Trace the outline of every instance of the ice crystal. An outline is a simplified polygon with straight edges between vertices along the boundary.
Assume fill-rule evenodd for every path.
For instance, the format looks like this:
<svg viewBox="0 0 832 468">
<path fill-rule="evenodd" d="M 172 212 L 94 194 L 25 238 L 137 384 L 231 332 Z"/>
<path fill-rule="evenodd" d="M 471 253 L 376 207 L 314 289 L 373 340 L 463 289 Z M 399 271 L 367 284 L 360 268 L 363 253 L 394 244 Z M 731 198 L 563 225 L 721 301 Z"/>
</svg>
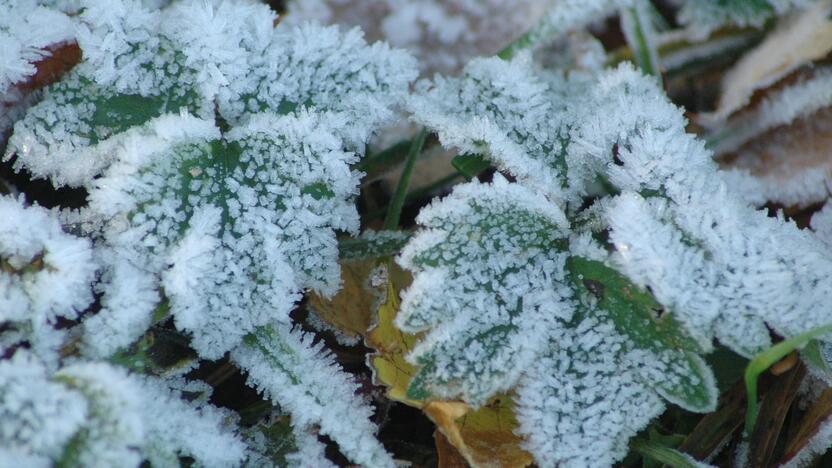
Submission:
<svg viewBox="0 0 832 468">
<path fill-rule="evenodd" d="M 22 199 L 3 195 L 0 199 L 0 267 L 0 320 L 7 329 L 0 333 L 3 349 L 21 341 L 27 341 L 42 359 L 54 362 L 56 353 L 61 344 L 63 333 L 54 328 L 58 319 L 75 319 L 93 300 L 91 284 L 95 278 L 96 268 L 89 240 L 75 237 L 64 232 L 55 216 L 39 206 L 26 207 Z M 16 331 L 20 334 L 14 337 Z"/>
<path fill-rule="evenodd" d="M 321 432 L 337 441 L 342 452 L 355 462 L 368 466 L 394 466 L 393 460 L 374 436 L 377 429 L 371 421 L 372 409 L 355 395 L 356 386 L 327 352 L 323 351 L 321 343 L 313 344 L 312 337 L 291 329 L 291 325 L 281 325 L 273 327 L 262 327 L 246 338 L 244 345 L 232 351 L 231 358 L 247 372 L 249 383 L 269 397 L 277 401 L 293 415 L 293 427 L 304 428 L 319 425 Z"/>
<path fill-rule="evenodd" d="M 0 437 L 5 448 L 13 450 L 22 457 L 41 457 L 58 463 L 79 466 L 137 466 L 144 458 L 157 466 L 179 466 L 179 456 L 190 456 L 203 466 L 234 466 L 241 462 L 244 454 L 242 443 L 226 425 L 226 412 L 206 405 L 184 402 L 177 391 L 172 391 L 161 381 L 154 378 L 127 375 L 124 371 L 102 363 L 78 363 L 61 369 L 53 375 L 48 374 L 42 364 L 23 351 L 19 351 L 11 360 L 0 362 L 0 413 L 4 414 L 0 427 Z"/>
</svg>

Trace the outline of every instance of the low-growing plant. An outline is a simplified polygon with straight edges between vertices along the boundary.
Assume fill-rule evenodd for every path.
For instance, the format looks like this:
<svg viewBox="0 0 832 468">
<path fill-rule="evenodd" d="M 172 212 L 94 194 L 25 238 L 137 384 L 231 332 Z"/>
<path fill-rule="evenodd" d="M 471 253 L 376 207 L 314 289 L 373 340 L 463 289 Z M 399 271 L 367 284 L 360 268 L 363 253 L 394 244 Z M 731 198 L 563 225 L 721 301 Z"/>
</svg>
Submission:
<svg viewBox="0 0 832 468">
<path fill-rule="evenodd" d="M 828 297 L 832 292 L 831 209 L 815 210 L 811 230 L 757 208 L 768 201 L 808 206 L 828 198 L 826 166 L 792 169 L 785 184 L 757 167 L 756 141 L 782 126 L 801 125 L 832 105 L 826 66 L 808 67 L 832 50 L 829 1 L 696 1 L 678 6 L 678 28 L 671 31 L 660 10 L 646 0 L 542 1 L 539 22 L 493 57 L 438 59 L 429 66 L 381 42 L 368 45 L 360 30 L 290 22 L 297 3 L 288 3 L 288 24 L 267 5 L 241 0 L 62 2 L 0 0 L 0 88 L 7 163 L 25 174 L 83 194 L 82 205 L 51 210 L 27 203 L 28 190 L 0 195 L 0 457 L 22 466 L 180 466 L 330 466 L 342 458 L 364 466 L 392 466 L 408 456 L 377 435 L 387 420 L 375 410 L 397 402 L 418 408 L 436 423 L 440 465 L 459 455 L 471 465 L 603 466 L 659 462 L 680 466 L 712 461 L 729 442 L 741 466 L 767 460 L 805 464 L 832 445 L 828 383 L 832 382 Z M 803 363 L 793 364 L 779 425 L 800 385 L 812 417 L 777 448 L 758 434 L 758 375 L 799 347 Z M 717 111 L 698 120 L 700 137 L 665 91 L 664 79 L 740 53 L 745 55 L 726 76 Z M 446 191 L 426 205 L 408 194 L 416 165 L 445 163 L 421 158 L 440 146 L 455 156 L 446 176 L 422 194 Z M 401 174 L 383 209 L 382 225 L 366 207 L 372 186 L 362 178 L 401 164 Z M 615 13 L 620 15 L 623 49 L 609 53 L 585 28 Z M 80 49 L 80 59 L 43 90 L 32 84 L 69 46 Z M 365 154 L 392 124 L 408 120 L 422 128 L 408 141 Z M 351 348 L 387 391 L 384 396 L 343 368 L 340 349 Z M 760 63 L 752 58 L 785 37 L 806 54 L 787 63 Z M 745 375 L 747 414 L 727 400 L 741 371 L 712 356 L 751 360 Z M 466 63 L 458 74 L 417 80 L 420 69 L 449 68 L 458 61 Z M 242 378 L 230 398 L 226 387 L 238 370 L 260 397 L 246 396 Z M 403 228 L 403 207 L 420 207 L 414 229 Z M 814 20 L 810 39 L 789 32 Z M 714 417 L 730 428 L 703 435 Z M 418 37 L 433 45 L 439 22 Z M 391 28 L 413 11 L 402 6 Z M 386 15 L 400 5 L 379 0 Z M 466 3 L 461 16 L 481 11 Z"/>
</svg>

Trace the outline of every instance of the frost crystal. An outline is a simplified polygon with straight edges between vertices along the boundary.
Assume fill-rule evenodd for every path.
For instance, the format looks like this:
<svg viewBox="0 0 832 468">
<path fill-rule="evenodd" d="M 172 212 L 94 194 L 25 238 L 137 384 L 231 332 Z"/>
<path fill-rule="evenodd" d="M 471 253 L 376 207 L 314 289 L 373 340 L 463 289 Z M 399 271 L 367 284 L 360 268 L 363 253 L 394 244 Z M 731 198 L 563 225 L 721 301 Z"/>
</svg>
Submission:
<svg viewBox="0 0 832 468">
<path fill-rule="evenodd" d="M 46 48 L 74 38 L 73 24 L 68 16 L 58 11 L 42 6 L 35 0 L 1 0 L 0 9 L 3 13 L 0 17 L 0 100 L 11 85 L 21 82 L 35 73 L 35 63 L 49 54 Z"/>
<path fill-rule="evenodd" d="M 215 467 L 239 465 L 244 454 L 242 442 L 224 424 L 225 413 L 215 408 L 185 402 L 160 381 L 149 377 L 128 376 L 124 371 L 102 363 L 80 363 L 66 367 L 49 376 L 42 364 L 23 351 L 19 351 L 11 360 L 0 362 L 0 415 L 0 439 L 4 447 L 15 451 L 21 456 L 42 456 L 60 464 L 84 466 L 138 466 L 144 458 L 158 466 L 179 466 L 178 456 L 190 456 L 203 466 Z"/>
<path fill-rule="evenodd" d="M 524 54 L 508 62 L 495 58 L 474 60 L 468 64 L 460 78 L 437 77 L 435 83 L 424 92 L 411 98 L 410 107 L 417 121 L 437 131 L 443 146 L 457 148 L 461 153 L 484 153 L 501 168 L 510 172 L 538 190 L 553 193 L 557 200 L 563 197 L 560 181 L 564 170 L 564 152 L 568 137 L 566 127 L 572 105 L 577 104 L 570 96 L 576 96 L 585 91 L 579 80 L 567 83 L 562 78 L 546 75 L 535 70 L 529 56 Z"/>
<path fill-rule="evenodd" d="M 551 246 L 563 243 L 568 225 L 561 211 L 521 186 L 510 184 L 499 176 L 493 185 L 470 184 L 459 187 L 450 197 L 423 210 L 418 220 L 426 229 L 412 239 L 399 259 L 401 265 L 415 273 L 414 282 L 403 297 L 397 324 L 403 331 L 414 332 L 436 327 L 436 333 L 428 333 L 407 358 L 423 366 L 412 384 L 415 392 L 426 392 L 445 398 L 461 397 L 478 405 L 493 394 L 511 387 L 521 373 L 547 344 L 547 334 L 561 321 L 571 319 L 571 307 L 563 302 L 570 292 L 563 285 L 565 255 Z"/>
<path fill-rule="evenodd" d="M 308 25 L 298 28 L 272 28 L 276 15 L 265 5 L 236 1 L 215 1 L 184 0 L 160 11 L 145 8 L 136 0 L 119 0 L 106 3 L 87 1 L 81 14 L 78 41 L 85 58 L 65 79 L 47 89 L 43 101 L 33 107 L 15 127 L 6 156 L 17 154 L 16 167 L 25 167 L 37 176 L 50 177 L 56 184 L 85 185 L 112 162 L 118 143 L 155 117 L 184 109 L 201 118 L 212 118 L 216 106 L 225 120 L 236 125 L 248 114 L 268 110 L 286 115 L 300 105 L 341 112 L 355 125 L 343 128 L 343 136 L 352 147 L 360 148 L 378 124 L 392 116 L 390 107 L 406 93 L 408 82 L 416 76 L 413 58 L 379 43 L 368 47 L 357 30 L 342 35 L 335 30 Z"/>
<path fill-rule="evenodd" d="M 355 462 L 368 466 L 394 466 L 393 460 L 374 436 L 377 429 L 371 421 L 372 409 L 354 394 L 357 388 L 327 352 L 323 351 L 321 343 L 313 344 L 311 336 L 289 329 L 290 325 L 282 325 L 275 327 L 263 327 L 247 337 L 243 346 L 237 348 L 231 355 L 232 360 L 248 372 L 249 383 L 256 387 L 268 397 L 277 401 L 293 415 L 293 426 L 300 429 L 319 424 L 321 432 L 337 441 L 342 452 Z"/>
<path fill-rule="evenodd" d="M 89 241 L 72 236 L 63 232 L 59 221 L 42 207 L 25 207 L 22 198 L 17 199 L 4 195 L 0 200 L 0 269 L 0 321 L 21 333 L 19 340 L 9 341 L 10 330 L 2 331 L 4 348 L 18 341 L 27 340 L 42 360 L 55 361 L 57 349 L 61 346 L 62 333 L 53 328 L 58 318 L 75 319 L 93 300 L 91 284 L 95 278 L 96 269 Z"/>
</svg>

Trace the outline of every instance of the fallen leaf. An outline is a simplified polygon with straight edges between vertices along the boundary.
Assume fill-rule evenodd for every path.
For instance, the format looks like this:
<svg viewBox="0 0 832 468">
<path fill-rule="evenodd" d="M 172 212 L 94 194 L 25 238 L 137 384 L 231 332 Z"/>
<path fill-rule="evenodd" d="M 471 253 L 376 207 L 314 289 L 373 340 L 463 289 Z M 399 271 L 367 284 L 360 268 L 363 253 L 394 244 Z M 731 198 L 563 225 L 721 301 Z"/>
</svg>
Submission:
<svg viewBox="0 0 832 468">
<path fill-rule="evenodd" d="M 313 292 L 309 294 L 308 308 L 317 314 L 319 318 L 328 324 L 338 329 L 351 338 L 357 338 L 362 337 L 370 326 L 375 305 L 378 301 L 376 289 L 369 284 L 370 277 L 377 264 L 375 259 L 354 261 L 341 261 L 341 271 L 342 287 L 336 295 L 329 299 L 324 298 Z"/>
<path fill-rule="evenodd" d="M 799 67 L 812 61 L 826 56 L 832 49 L 832 21 L 829 21 L 829 13 L 832 8 L 832 0 L 821 0 L 811 7 L 796 13 L 782 21 L 773 32 L 768 35 L 763 42 L 743 56 L 725 76 L 722 82 L 722 91 L 717 108 L 713 113 L 700 115 L 700 123 L 710 127 L 717 126 L 730 115 L 746 105 L 756 90 L 763 89 L 773 84 Z"/>
</svg>

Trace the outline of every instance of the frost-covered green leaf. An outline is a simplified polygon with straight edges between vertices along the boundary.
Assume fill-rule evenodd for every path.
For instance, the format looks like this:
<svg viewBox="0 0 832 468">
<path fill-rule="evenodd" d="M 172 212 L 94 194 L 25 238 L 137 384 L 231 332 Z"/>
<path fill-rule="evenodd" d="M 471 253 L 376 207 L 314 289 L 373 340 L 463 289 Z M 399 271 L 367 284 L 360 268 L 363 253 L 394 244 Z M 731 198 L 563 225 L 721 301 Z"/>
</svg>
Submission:
<svg viewBox="0 0 832 468">
<path fill-rule="evenodd" d="M 437 77 L 431 86 L 411 98 L 410 104 L 415 120 L 435 130 L 444 146 L 457 149 L 460 153 L 483 154 L 496 164 L 499 169 L 507 171 L 539 190 L 562 197 L 562 181 L 565 168 L 564 152 L 568 139 L 568 120 L 572 106 L 578 104 L 573 97 L 585 92 L 582 79 L 578 78 L 568 82 L 553 74 L 537 71 L 529 56 L 524 54 L 510 61 L 494 58 L 473 60 L 465 68 L 460 78 Z"/>
<path fill-rule="evenodd" d="M 575 127 L 567 158 L 574 187 L 578 187 L 600 174 L 622 193 L 606 205 L 605 223 L 612 228 L 610 238 L 616 249 L 611 262 L 637 284 L 649 286 L 660 303 L 667 306 L 706 350 L 714 337 L 741 354 L 751 355 L 770 344 L 766 323 L 783 337 L 793 336 L 828 323 L 823 298 L 832 287 L 828 274 L 831 257 L 826 248 L 808 233 L 797 229 L 795 225 L 753 210 L 725 185 L 703 144 L 684 132 L 685 122 L 679 111 L 664 98 L 654 82 L 626 67 L 607 74 L 593 90 L 594 113 L 590 113 Z"/>
<path fill-rule="evenodd" d="M 522 186 L 510 184 L 499 176 L 493 185 L 467 184 L 457 188 L 451 196 L 422 210 L 417 221 L 427 229 L 412 239 L 400 257 L 401 265 L 415 274 L 413 283 L 403 296 L 401 309 L 396 321 L 398 328 L 411 333 L 435 328 L 416 347 L 408 358 L 421 366 L 408 391 L 410 398 L 421 399 L 431 395 L 447 399 L 459 397 L 478 405 L 497 392 L 511 388 L 523 370 L 547 344 L 547 334 L 561 322 L 571 318 L 572 310 L 567 301 L 569 290 L 563 285 L 565 256 L 562 250 L 568 226 L 562 212 Z"/>
<path fill-rule="evenodd" d="M 686 0 L 679 14 L 680 22 L 690 27 L 693 33 L 700 37 L 705 36 L 712 31 L 728 25 L 761 27 L 769 18 L 784 15 L 796 9 L 806 7 L 820 0 Z"/>
<path fill-rule="evenodd" d="M 620 358 L 622 351 L 627 347 L 626 339 L 616 333 L 613 326 L 602 317 L 586 317 L 576 316 L 572 328 L 566 328 L 564 333 L 553 335 L 545 352 L 532 362 L 517 391 L 517 414 L 521 432 L 527 439 L 526 447 L 542 466 L 582 467 L 587 466 L 610 466 L 626 455 L 629 439 L 665 410 L 659 394 L 653 391 L 652 384 L 642 381 L 634 370 L 640 363 Z"/>
<path fill-rule="evenodd" d="M 248 373 L 248 382 L 269 398 L 280 402 L 281 406 L 291 413 L 294 427 L 304 429 L 313 426 L 320 426 L 321 433 L 329 436 L 337 442 L 341 451 L 353 461 L 366 466 L 394 466 L 393 460 L 374 436 L 377 429 L 371 420 L 373 410 L 355 394 L 357 387 L 319 343 L 314 343 L 312 335 L 305 335 L 286 324 L 272 327 L 261 327 L 246 338 L 244 344 L 232 352 L 231 359 Z"/>
<path fill-rule="evenodd" d="M 244 456 L 244 446 L 229 426 L 228 413 L 203 403 L 183 401 L 179 390 L 171 390 L 163 381 L 153 378 L 127 375 L 123 370 L 101 363 L 77 363 L 61 369 L 53 375 L 48 374 L 42 364 L 24 351 L 18 351 L 12 359 L 0 362 L 0 412 L 4 416 L 0 422 L 0 441 L 4 447 L 14 450 L 20 455 L 49 460 L 62 466 L 98 466 L 107 467 L 138 466 L 144 459 L 156 466 L 179 466 L 179 457 L 191 457 L 203 467 L 239 466 Z"/>
<path fill-rule="evenodd" d="M 64 232 L 55 216 L 39 206 L 26 207 L 22 198 L 3 196 L 0 200 L 0 247 L 0 323 L 4 324 L 0 335 L 0 348 L 3 352 L 26 341 L 40 358 L 48 361 L 54 368 L 57 358 L 57 351 L 62 344 L 65 333 L 54 328 L 59 319 L 75 319 L 93 300 L 92 285 L 97 269 L 89 240 L 75 237 Z"/>
<path fill-rule="evenodd" d="M 343 142 L 331 132 L 344 124 L 337 115 L 305 113 L 277 117 L 271 113 L 252 116 L 246 125 L 231 130 L 221 140 L 212 123 L 185 116 L 163 127 L 187 133 L 177 141 L 164 140 L 170 135 L 157 136 L 158 146 L 153 146 L 151 137 L 125 143 L 122 159 L 107 171 L 90 194 L 91 208 L 112 219 L 104 229 L 106 244 L 114 250 L 120 260 L 148 280 L 162 285 L 178 328 L 193 332 L 192 344 L 202 357 L 217 358 L 240 342 L 242 336 L 272 321 L 286 322 L 300 292 L 309 287 L 326 294 L 334 294 L 340 279 L 337 265 L 338 249 L 334 229 L 355 232 L 359 224 L 351 199 L 355 194 L 359 176 L 348 168 L 357 158 L 354 153 L 343 151 Z M 135 336 L 106 336 L 95 322 L 89 323 L 89 342 L 103 351 L 129 343 Z M 105 321 L 110 313 L 125 316 L 125 320 L 150 320 L 146 304 L 139 304 L 145 309 L 129 312 L 107 309 L 100 314 Z M 112 286 L 116 299 L 122 288 L 117 277 L 120 265 L 115 263 Z"/>
<path fill-rule="evenodd" d="M 544 465 L 564 464 L 574 466 L 596 463 L 608 464 L 624 455 L 628 439 L 664 408 L 661 397 L 694 411 L 710 411 L 716 403 L 714 376 L 694 352 L 698 349 L 695 341 L 650 295 L 601 262 L 578 257 L 568 258 L 568 226 L 562 212 L 551 202 L 520 184 L 510 184 L 498 174 L 492 186 L 474 182 L 457 187 L 451 195 L 423 210 L 417 221 L 425 228 L 413 238 L 403 252 L 399 262 L 415 274 L 411 287 L 404 294 L 396 325 L 405 332 L 427 331 L 407 358 L 420 367 L 408 390 L 409 398 L 459 398 L 478 406 L 496 393 L 518 386 L 521 431 L 529 438 L 528 448 Z M 627 404 L 602 396 L 609 394 L 619 395 Z"/>
<path fill-rule="evenodd" d="M 287 114 L 301 105 L 342 112 L 361 124 L 342 129 L 351 146 L 359 148 L 379 123 L 391 116 L 390 103 L 377 99 L 379 93 L 391 97 L 403 93 L 415 73 L 413 59 L 382 44 L 367 46 L 357 30 L 343 35 L 334 28 L 327 29 L 309 25 L 299 28 L 274 28 L 275 15 L 266 5 L 237 1 L 204 2 L 193 0 L 180 1 L 160 11 L 143 7 L 139 0 L 121 0 L 106 3 L 87 1 L 79 18 L 78 41 L 85 59 L 63 80 L 47 89 L 44 100 L 32 108 L 16 126 L 6 156 L 17 155 L 16 166 L 60 184 L 86 185 L 113 161 L 118 143 L 155 117 L 184 109 L 202 118 L 212 118 L 216 106 L 223 118 L 236 125 L 248 114 L 266 110 Z"/>
</svg>

